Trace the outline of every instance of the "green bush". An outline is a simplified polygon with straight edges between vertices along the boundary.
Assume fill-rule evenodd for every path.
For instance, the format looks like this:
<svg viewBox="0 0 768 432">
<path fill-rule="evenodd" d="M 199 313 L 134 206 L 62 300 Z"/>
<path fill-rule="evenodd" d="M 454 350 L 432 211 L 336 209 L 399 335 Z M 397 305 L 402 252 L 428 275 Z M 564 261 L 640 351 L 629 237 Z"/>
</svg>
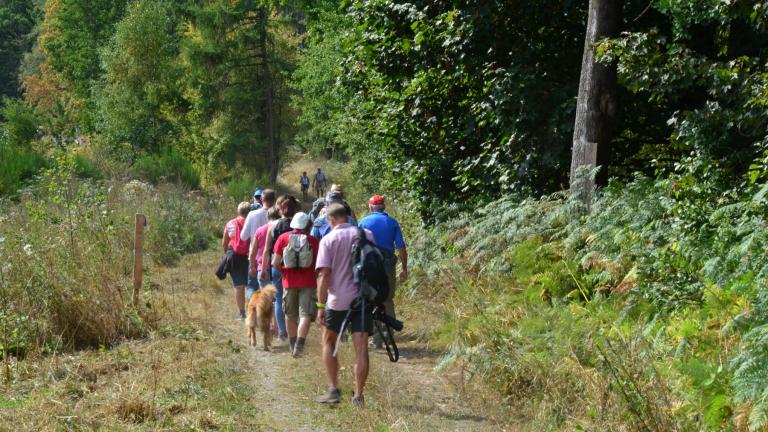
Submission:
<svg viewBox="0 0 768 432">
<path fill-rule="evenodd" d="M 25 182 L 35 176 L 45 165 L 45 159 L 41 156 L 30 149 L 19 149 L 12 146 L 0 136 L 0 196 L 16 194 Z"/>
<path fill-rule="evenodd" d="M 149 181 L 154 184 L 158 184 L 164 182 L 173 182 L 182 184 L 193 189 L 199 188 L 200 184 L 200 179 L 191 162 L 186 159 L 174 147 L 166 147 L 158 153 L 147 153 L 138 158 L 135 162 L 133 168 L 136 175 L 145 180 Z"/>
<path fill-rule="evenodd" d="M 236 168 L 235 172 L 225 186 L 225 194 L 238 202 L 243 201 L 251 201 L 253 193 L 257 187 L 264 188 L 270 183 L 262 178 L 258 178 L 244 168 Z"/>
</svg>

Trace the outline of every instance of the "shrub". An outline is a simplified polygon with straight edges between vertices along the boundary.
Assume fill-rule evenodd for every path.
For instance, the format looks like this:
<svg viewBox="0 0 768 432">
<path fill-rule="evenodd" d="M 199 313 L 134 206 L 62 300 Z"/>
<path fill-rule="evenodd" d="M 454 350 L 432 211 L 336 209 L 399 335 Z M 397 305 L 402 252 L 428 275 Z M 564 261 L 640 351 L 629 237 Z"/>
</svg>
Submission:
<svg viewBox="0 0 768 432">
<path fill-rule="evenodd" d="M 30 149 L 19 149 L 12 146 L 3 138 L 0 131 L 0 196 L 5 195 L 12 195 L 17 193 L 24 183 L 38 173 L 41 168 L 45 166 L 45 159 Z"/>
<path fill-rule="evenodd" d="M 137 176 L 154 184 L 158 184 L 164 181 L 179 183 L 193 189 L 199 188 L 200 184 L 200 179 L 192 164 L 186 159 L 173 147 L 165 147 L 158 153 L 148 153 L 138 158 L 135 162 L 133 169 Z"/>
</svg>

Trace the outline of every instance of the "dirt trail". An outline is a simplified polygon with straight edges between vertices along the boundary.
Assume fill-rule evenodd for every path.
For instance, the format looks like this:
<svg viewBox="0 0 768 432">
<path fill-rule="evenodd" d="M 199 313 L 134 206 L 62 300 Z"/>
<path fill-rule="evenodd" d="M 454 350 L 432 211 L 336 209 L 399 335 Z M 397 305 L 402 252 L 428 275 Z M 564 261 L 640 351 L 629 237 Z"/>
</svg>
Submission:
<svg viewBox="0 0 768 432">
<path fill-rule="evenodd" d="M 475 412 L 464 403 L 456 390 L 446 379 L 434 373 L 434 366 L 438 356 L 417 342 L 403 342 L 401 348 L 402 357 L 398 363 L 391 363 L 383 351 L 371 352 L 371 371 L 366 394 L 367 408 L 363 410 L 355 409 L 349 401 L 353 384 L 351 368 L 355 355 L 349 342 L 340 349 L 341 363 L 340 386 L 342 390 L 342 403 L 335 407 L 320 406 L 313 400 L 324 388 L 324 371 L 320 358 L 320 328 L 313 324 L 304 356 L 299 359 L 292 359 L 286 345 L 278 342 L 271 352 L 264 351 L 260 345 L 255 348 L 247 346 L 243 321 L 234 320 L 235 311 L 230 288 L 219 292 L 211 305 L 210 318 L 215 321 L 210 330 L 218 340 L 230 340 L 238 348 L 233 355 L 239 356 L 248 369 L 245 376 L 253 390 L 256 411 L 265 418 L 263 422 L 268 428 L 281 431 L 320 431 L 327 430 L 414 431 L 429 430 L 452 431 L 479 431 L 502 430 L 502 426 Z M 216 255 L 208 253 L 201 256 L 200 268 L 212 268 Z"/>
</svg>

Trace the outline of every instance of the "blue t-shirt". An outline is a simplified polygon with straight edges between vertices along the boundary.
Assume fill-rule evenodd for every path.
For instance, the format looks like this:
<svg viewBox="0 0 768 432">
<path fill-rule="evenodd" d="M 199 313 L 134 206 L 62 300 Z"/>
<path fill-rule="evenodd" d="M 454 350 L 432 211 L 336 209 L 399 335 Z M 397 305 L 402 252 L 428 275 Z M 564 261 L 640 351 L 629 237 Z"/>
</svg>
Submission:
<svg viewBox="0 0 768 432">
<path fill-rule="evenodd" d="M 332 228 L 330 224 L 327 220 L 327 216 L 321 216 L 314 220 L 312 229 L 310 234 L 319 240 L 321 239 L 330 232 Z M 354 218 L 348 215 L 348 223 L 353 226 L 358 226 Z"/>
<path fill-rule="evenodd" d="M 394 253 L 395 248 L 400 249 L 404 248 L 405 244 L 400 225 L 396 220 L 384 212 L 373 212 L 361 219 L 359 226 L 369 230 L 373 233 L 377 246 Z"/>
</svg>

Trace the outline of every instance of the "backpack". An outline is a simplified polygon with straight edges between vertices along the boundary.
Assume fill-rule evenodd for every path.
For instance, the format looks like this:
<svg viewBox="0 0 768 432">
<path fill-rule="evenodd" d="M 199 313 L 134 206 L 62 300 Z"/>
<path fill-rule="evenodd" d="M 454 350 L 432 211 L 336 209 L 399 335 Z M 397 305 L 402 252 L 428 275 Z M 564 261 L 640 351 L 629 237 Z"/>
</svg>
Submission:
<svg viewBox="0 0 768 432">
<path fill-rule="evenodd" d="M 240 234 L 244 226 L 244 218 L 239 218 L 235 220 L 235 227 L 234 236 L 230 240 L 230 244 L 232 247 L 234 253 L 238 255 L 248 255 L 250 243 L 250 239 L 246 240 L 241 240 Z"/>
<path fill-rule="evenodd" d="M 353 279 L 358 288 L 358 298 L 366 306 L 372 307 L 381 305 L 387 300 L 389 292 L 389 287 L 383 253 L 374 243 L 368 240 L 364 230 L 358 227 L 358 242 L 353 248 L 352 252 L 353 258 L 352 265 Z"/>
<path fill-rule="evenodd" d="M 312 267 L 313 259 L 313 253 L 308 238 L 306 234 L 292 233 L 289 238 L 288 245 L 282 250 L 283 263 L 284 267 L 290 269 L 303 269 Z"/>
<path fill-rule="evenodd" d="M 251 206 L 251 211 L 254 211 L 262 208 L 263 207 L 262 204 L 258 203 L 252 203 Z"/>
<path fill-rule="evenodd" d="M 272 240 L 273 238 L 272 247 L 272 252 L 274 252 L 274 245 L 279 237 L 283 234 L 287 232 L 291 232 L 293 230 L 290 226 L 291 220 L 290 218 L 284 218 L 277 221 L 274 226 L 272 232 Z"/>
<path fill-rule="evenodd" d="M 313 221 L 319 217 L 322 209 L 324 209 L 326 205 L 326 202 L 324 198 L 320 198 L 313 202 L 312 209 L 311 209 L 309 214 L 311 222 L 312 221 Z"/>
</svg>

